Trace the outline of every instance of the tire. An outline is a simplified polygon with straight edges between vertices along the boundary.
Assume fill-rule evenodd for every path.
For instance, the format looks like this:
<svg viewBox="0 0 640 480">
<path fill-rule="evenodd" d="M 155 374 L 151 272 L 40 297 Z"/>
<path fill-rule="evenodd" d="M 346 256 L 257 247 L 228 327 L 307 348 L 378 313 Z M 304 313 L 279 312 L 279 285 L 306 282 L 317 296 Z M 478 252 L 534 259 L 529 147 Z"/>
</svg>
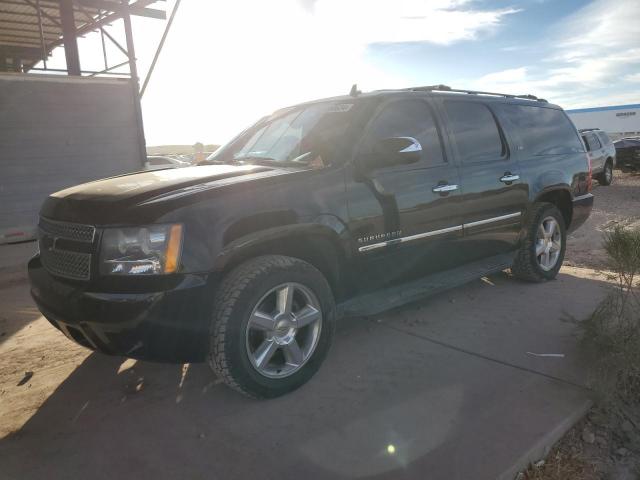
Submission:
<svg viewBox="0 0 640 480">
<path fill-rule="evenodd" d="M 607 160 L 605 164 L 603 172 L 598 176 L 598 181 L 600 185 L 604 186 L 608 186 L 612 183 L 613 179 L 613 166 L 611 161 Z"/>
<path fill-rule="evenodd" d="M 291 392 L 306 383 L 317 371 L 328 353 L 335 330 L 335 305 L 331 290 L 324 276 L 313 266 L 299 259 L 277 255 L 268 255 L 251 259 L 232 270 L 223 280 L 215 296 L 210 333 L 209 362 L 213 370 L 227 385 L 241 393 L 253 398 L 272 398 Z M 318 318 L 305 326 L 295 329 L 304 319 Z"/>
<path fill-rule="evenodd" d="M 520 279 L 531 282 L 541 282 L 554 279 L 557 275 L 562 265 L 566 248 L 566 229 L 563 216 L 556 206 L 550 203 L 540 203 L 534 204 L 529 214 L 524 229 L 522 242 L 511 269 L 514 276 Z M 559 235 L 551 237 L 551 244 L 546 243 L 546 236 L 542 244 L 539 238 L 541 233 L 540 228 L 544 225 L 549 227 L 552 223 L 550 219 L 554 221 Z M 536 249 L 549 245 L 549 262 L 545 265 L 546 254 L 540 256 L 536 255 Z M 555 247 L 557 251 L 557 258 L 550 249 Z M 560 241 L 560 249 L 554 243 L 555 239 Z M 551 262 L 554 257 L 555 261 Z"/>
</svg>

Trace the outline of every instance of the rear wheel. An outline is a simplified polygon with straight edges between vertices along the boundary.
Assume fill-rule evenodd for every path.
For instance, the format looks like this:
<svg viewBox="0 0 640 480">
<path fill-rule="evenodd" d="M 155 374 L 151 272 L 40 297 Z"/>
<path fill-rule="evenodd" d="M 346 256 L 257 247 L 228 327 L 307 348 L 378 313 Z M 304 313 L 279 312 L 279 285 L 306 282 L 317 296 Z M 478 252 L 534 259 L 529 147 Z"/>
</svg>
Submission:
<svg viewBox="0 0 640 480">
<path fill-rule="evenodd" d="M 327 355 L 335 328 L 334 300 L 330 288 L 321 273 L 311 265 L 301 260 L 284 256 L 271 255 L 254 258 L 242 264 L 225 277 L 216 296 L 212 322 L 209 360 L 212 368 L 229 386 L 249 396 L 259 398 L 275 397 L 296 389 L 311 378 Z"/>
<path fill-rule="evenodd" d="M 535 203 L 530 212 L 525 230 L 525 237 L 512 267 L 512 273 L 518 278 L 528 281 L 539 282 L 555 278 L 560 270 L 564 257 L 566 245 L 566 231 L 564 219 L 561 213 L 555 205 L 548 203 Z"/>
<path fill-rule="evenodd" d="M 598 178 L 599 183 L 604 186 L 607 186 L 611 184 L 613 179 L 613 166 L 611 161 L 607 160 L 604 167 L 603 171 Z"/>
</svg>

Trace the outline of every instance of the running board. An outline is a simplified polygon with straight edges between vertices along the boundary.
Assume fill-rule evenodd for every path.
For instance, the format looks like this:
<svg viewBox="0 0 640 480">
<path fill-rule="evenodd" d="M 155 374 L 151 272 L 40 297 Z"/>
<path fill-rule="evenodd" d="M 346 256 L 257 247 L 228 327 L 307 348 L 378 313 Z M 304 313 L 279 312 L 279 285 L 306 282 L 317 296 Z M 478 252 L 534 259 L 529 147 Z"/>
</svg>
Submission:
<svg viewBox="0 0 640 480">
<path fill-rule="evenodd" d="M 363 316 L 374 315 L 430 296 L 455 287 L 460 286 L 492 273 L 496 273 L 511 267 L 514 259 L 515 253 L 511 253 L 494 256 L 449 270 L 429 275 L 420 279 L 357 296 L 338 305 L 337 310 L 339 316 Z"/>
</svg>

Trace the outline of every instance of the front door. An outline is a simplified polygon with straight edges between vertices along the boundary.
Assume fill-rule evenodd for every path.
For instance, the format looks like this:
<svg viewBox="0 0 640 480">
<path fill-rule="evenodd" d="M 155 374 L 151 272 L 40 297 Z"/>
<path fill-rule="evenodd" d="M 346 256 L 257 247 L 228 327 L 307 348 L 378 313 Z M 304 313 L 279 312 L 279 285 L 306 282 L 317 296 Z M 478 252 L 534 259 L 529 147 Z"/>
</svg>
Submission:
<svg viewBox="0 0 640 480">
<path fill-rule="evenodd" d="M 520 180 L 520 170 L 515 153 L 510 151 L 507 133 L 500 125 L 497 117 L 488 104 L 478 101 L 451 99 L 438 99 L 437 104 L 445 115 L 449 137 L 460 168 L 462 205 L 464 210 L 464 240 L 460 242 L 459 256 L 465 261 L 475 260 L 511 251 L 517 248 L 524 214 L 528 199 L 527 185 Z"/>
<path fill-rule="evenodd" d="M 430 104 L 419 98 L 388 100 L 380 106 L 366 130 L 356 156 L 352 181 L 348 182 L 349 227 L 355 240 L 354 248 L 361 274 L 360 290 L 372 289 L 447 268 L 454 263 L 453 244 L 462 235 L 458 170 L 448 159 L 443 148 L 443 133 Z M 404 163 L 402 155 L 380 153 L 380 144 L 394 144 L 395 138 L 408 142 L 405 149 L 413 152 L 408 161 Z"/>
</svg>

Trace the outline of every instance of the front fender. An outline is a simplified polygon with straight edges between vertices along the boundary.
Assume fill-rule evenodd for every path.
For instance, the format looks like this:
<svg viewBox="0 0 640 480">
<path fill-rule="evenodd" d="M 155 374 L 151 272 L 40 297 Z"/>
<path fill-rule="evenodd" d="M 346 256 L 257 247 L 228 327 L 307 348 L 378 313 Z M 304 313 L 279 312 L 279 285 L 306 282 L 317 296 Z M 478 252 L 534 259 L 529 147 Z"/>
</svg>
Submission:
<svg viewBox="0 0 640 480">
<path fill-rule="evenodd" d="M 343 223 L 334 218 L 334 220 L 323 218 L 314 223 L 304 223 L 274 227 L 256 231 L 238 238 L 225 245 L 214 260 L 213 271 L 221 271 L 244 260 L 260 254 L 271 253 L 286 254 L 288 249 L 294 248 L 302 250 L 306 248 L 312 249 L 317 241 L 329 243 L 340 257 L 349 256 L 349 236 Z"/>
</svg>

